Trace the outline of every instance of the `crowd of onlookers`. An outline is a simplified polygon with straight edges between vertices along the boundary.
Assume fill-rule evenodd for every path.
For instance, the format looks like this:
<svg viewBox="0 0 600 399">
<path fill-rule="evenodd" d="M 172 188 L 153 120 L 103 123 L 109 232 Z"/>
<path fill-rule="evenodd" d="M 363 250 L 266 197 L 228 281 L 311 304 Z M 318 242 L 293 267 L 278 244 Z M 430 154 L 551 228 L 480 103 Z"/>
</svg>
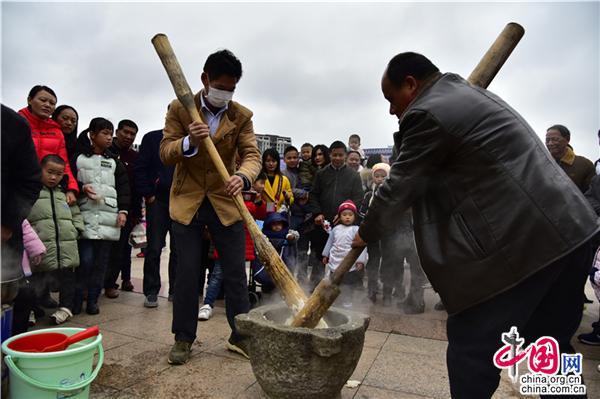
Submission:
<svg viewBox="0 0 600 399">
<path fill-rule="evenodd" d="M 120 290 L 132 291 L 131 273 L 132 233 L 141 224 L 145 226 L 147 239 L 144 251 L 144 307 L 157 307 L 160 287 L 160 256 L 172 226 L 168 205 L 175 167 L 162 164 L 159 153 L 163 132 L 158 130 L 144 134 L 138 152 L 132 148 L 139 127 L 132 120 L 121 120 L 116 127 L 107 119 L 99 117 L 91 120 L 87 128 L 78 134 L 79 119 L 76 109 L 67 105 L 56 106 L 58 97 L 50 87 L 34 86 L 28 96 L 28 105 L 17 113 L 2 106 L 3 210 L 2 240 L 6 242 L 22 236 L 23 256 L 20 262 L 26 277 L 22 282 L 14 307 L 13 334 L 23 332 L 47 313 L 53 324 L 62 324 L 84 310 L 90 315 L 99 314 L 98 299 L 103 290 L 106 297 L 117 298 Z M 274 148 L 262 152 L 262 169 L 249 190 L 243 191 L 244 202 L 268 239 L 300 283 L 311 290 L 323 277 L 334 271 L 348 252 L 359 225 L 380 185 L 384 184 L 399 149 L 387 160 L 380 153 L 366 158 L 358 135 L 352 134 L 346 143 L 336 140 L 330 145 L 304 143 L 299 149 L 289 145 L 281 155 Z M 413 238 L 411 211 L 388 222 L 396 226 L 395 233 L 378 242 L 371 242 L 344 278 L 341 305 L 351 307 L 355 291 L 365 291 L 369 302 L 390 306 L 394 300 L 405 313 L 425 312 L 424 289 L 428 282 L 420 266 Z M 587 197 L 600 215 L 599 165 L 577 155 L 569 145 L 570 133 L 566 127 L 557 124 L 546 131 L 546 142 L 549 152 Z M 210 319 L 216 298 L 222 296 L 223 273 L 218 254 L 207 230 L 202 241 L 203 267 L 210 271 L 198 317 L 201 321 Z M 246 229 L 246 260 L 250 266 L 250 287 L 266 295 L 276 289 L 254 249 L 251 237 Z M 174 295 L 177 266 L 177 242 L 170 236 L 169 299 Z M 13 202 L 15 208 L 32 206 L 21 226 L 5 224 Z M 600 322 L 594 324 L 594 332 L 579 337 L 582 342 L 600 344 Z M 600 283 L 600 260 L 596 259 L 591 279 L 597 288 Z M 11 166 L 12 181 L 5 173 L 5 164 L 12 156 L 20 159 Z M 27 190 L 7 192 L 14 178 Z M 28 134 L 33 140 L 33 150 L 22 143 Z M 410 280 L 405 283 L 404 270 L 410 271 Z M 57 303 L 50 294 L 57 291 L 59 295 Z M 206 286 L 203 272 L 201 286 Z M 435 309 L 443 310 L 441 301 Z"/>
</svg>

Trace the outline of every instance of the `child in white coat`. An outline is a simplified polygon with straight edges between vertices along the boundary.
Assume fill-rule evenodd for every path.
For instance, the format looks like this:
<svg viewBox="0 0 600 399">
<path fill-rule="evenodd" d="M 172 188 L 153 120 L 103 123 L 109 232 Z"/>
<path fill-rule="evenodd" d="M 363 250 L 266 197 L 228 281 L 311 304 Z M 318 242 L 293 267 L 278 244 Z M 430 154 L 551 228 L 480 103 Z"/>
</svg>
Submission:
<svg viewBox="0 0 600 399">
<path fill-rule="evenodd" d="M 357 208 L 352 200 L 346 200 L 338 207 L 337 224 L 330 232 L 329 237 L 322 254 L 323 258 L 323 263 L 326 267 L 326 276 L 328 276 L 337 269 L 346 255 L 350 252 L 352 241 L 356 234 L 359 228 L 355 223 L 357 219 Z M 344 307 L 352 307 L 352 287 L 361 283 L 361 275 L 360 271 L 364 269 L 364 266 L 368 259 L 366 248 L 351 268 L 342 281 L 342 302 Z"/>
</svg>

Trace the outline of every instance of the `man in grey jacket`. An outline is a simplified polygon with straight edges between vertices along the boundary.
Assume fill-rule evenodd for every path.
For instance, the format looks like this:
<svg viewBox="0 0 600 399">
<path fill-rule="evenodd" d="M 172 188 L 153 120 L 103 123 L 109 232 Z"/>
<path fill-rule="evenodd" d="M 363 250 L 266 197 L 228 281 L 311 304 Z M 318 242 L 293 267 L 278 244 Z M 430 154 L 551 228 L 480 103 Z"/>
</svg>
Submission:
<svg viewBox="0 0 600 399">
<path fill-rule="evenodd" d="M 400 153 L 391 170 L 389 179 L 378 190 L 354 243 L 355 247 L 379 239 L 395 227 L 390 222 L 412 205 L 416 243 L 423 268 L 448 310 L 447 332 L 448 340 L 447 362 L 452 396 L 459 398 L 490 398 L 498 386 L 500 370 L 493 363 L 494 353 L 502 346 L 501 335 L 515 326 L 528 343 L 542 336 L 551 336 L 559 342 L 560 352 L 574 352 L 569 341 L 580 323 L 582 312 L 582 293 L 590 263 L 591 250 L 588 242 L 598 231 L 596 216 L 581 193 L 548 153 L 540 139 L 518 113 L 493 93 L 471 85 L 458 75 L 440 72 L 426 57 L 415 53 L 401 53 L 390 61 L 382 79 L 382 91 L 390 106 L 389 112 L 399 118 L 399 131 L 393 136 Z"/>
</svg>

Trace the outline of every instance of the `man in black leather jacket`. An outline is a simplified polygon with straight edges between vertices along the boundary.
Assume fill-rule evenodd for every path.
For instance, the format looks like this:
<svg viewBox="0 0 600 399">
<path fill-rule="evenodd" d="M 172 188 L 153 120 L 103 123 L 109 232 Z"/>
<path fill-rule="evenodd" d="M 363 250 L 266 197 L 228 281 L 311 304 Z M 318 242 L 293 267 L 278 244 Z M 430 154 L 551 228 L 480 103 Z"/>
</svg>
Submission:
<svg viewBox="0 0 600 399">
<path fill-rule="evenodd" d="M 552 158 L 537 135 L 519 114 L 492 92 L 471 85 L 458 75 L 449 73 L 443 74 L 423 55 L 403 52 L 391 60 L 382 78 L 382 92 L 390 104 L 389 112 L 399 118 L 399 130 L 393 138 L 400 153 L 390 172 L 390 177 L 378 191 L 354 241 L 355 246 L 377 240 L 394 228 L 392 221 L 412 205 L 416 243 L 423 268 L 448 310 L 447 332 L 448 340 L 447 362 L 452 396 L 459 398 L 490 398 L 498 385 L 500 371 L 492 362 L 493 354 L 502 346 L 501 335 L 515 325 L 522 336 L 531 341 L 545 335 L 554 337 L 559 343 L 561 352 L 574 352 L 569 341 L 580 323 L 582 312 L 582 293 L 590 263 L 591 250 L 588 242 L 598 231 L 597 218 L 582 194 Z"/>
</svg>

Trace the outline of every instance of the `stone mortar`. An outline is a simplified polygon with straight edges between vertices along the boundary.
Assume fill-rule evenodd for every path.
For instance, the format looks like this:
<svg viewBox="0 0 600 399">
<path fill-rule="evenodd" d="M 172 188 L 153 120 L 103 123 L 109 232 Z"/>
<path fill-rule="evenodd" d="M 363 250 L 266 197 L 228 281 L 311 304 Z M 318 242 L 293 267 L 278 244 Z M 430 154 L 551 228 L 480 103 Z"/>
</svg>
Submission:
<svg viewBox="0 0 600 399">
<path fill-rule="evenodd" d="M 367 315 L 331 307 L 324 318 L 330 327 L 321 329 L 295 328 L 284 324 L 291 316 L 291 311 L 284 303 L 259 307 L 246 314 L 236 315 L 235 322 L 239 333 L 249 337 L 248 352 L 255 377 L 265 393 L 272 399 L 328 399 L 340 397 L 341 389 L 352 374 L 360 358 L 364 342 L 365 332 L 371 319 Z"/>
</svg>

